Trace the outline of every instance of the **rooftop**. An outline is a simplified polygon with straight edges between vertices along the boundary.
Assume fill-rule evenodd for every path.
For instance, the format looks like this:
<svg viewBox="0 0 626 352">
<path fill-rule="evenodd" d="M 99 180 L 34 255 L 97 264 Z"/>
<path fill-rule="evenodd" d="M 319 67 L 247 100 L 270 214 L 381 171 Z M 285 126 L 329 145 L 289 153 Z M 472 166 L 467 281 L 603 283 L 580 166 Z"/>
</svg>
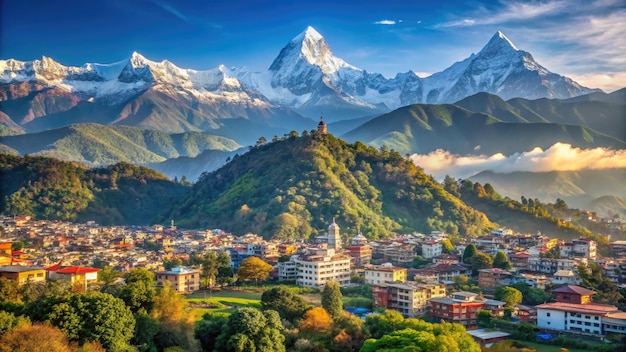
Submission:
<svg viewBox="0 0 626 352">
<path fill-rule="evenodd" d="M 41 270 L 45 269 L 43 267 L 33 266 L 25 266 L 13 265 L 9 265 L 7 266 L 1 266 L 0 268 L 0 272 L 19 273 L 31 271 L 36 270 Z"/>
<path fill-rule="evenodd" d="M 609 313 L 619 313 L 617 307 L 610 305 L 598 304 L 592 303 L 580 304 L 557 302 L 551 303 L 546 303 L 536 306 L 537 309 L 549 309 L 587 314 L 603 315 Z"/>
<path fill-rule="evenodd" d="M 583 295 L 594 294 L 594 292 L 585 288 L 579 286 L 571 285 L 567 285 L 569 286 L 565 286 L 554 289 L 550 292 L 555 293 L 563 293 L 574 294 Z"/>
</svg>

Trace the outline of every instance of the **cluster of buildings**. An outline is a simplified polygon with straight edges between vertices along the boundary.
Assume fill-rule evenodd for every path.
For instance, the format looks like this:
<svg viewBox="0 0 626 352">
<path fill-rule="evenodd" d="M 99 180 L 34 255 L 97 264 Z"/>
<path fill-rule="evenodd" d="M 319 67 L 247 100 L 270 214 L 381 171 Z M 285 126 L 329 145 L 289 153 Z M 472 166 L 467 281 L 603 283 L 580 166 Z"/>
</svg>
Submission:
<svg viewBox="0 0 626 352">
<path fill-rule="evenodd" d="M 377 241 L 369 241 L 361 233 L 349 239 L 343 236 L 337 223 L 333 220 L 326 233 L 309 242 L 299 241 L 267 241 L 255 234 L 235 236 L 220 230 L 181 230 L 174 226 L 126 227 L 32 220 L 27 217 L 0 218 L 5 240 L 0 237 L 0 275 L 22 283 L 50 279 L 69 279 L 73 284 L 88 285 L 97 278 L 97 266 L 110 265 L 123 272 L 139 266 L 154 271 L 158 286 L 168 282 L 180 293 L 190 293 L 201 289 L 201 273 L 195 269 L 180 267 L 164 270 L 163 261 L 174 258 L 189 259 L 192 254 L 213 251 L 229 252 L 232 268 L 236 271 L 244 259 L 254 256 L 261 258 L 275 267 L 272 277 L 281 282 L 291 282 L 303 287 L 322 288 L 328 281 L 336 281 L 342 286 L 354 285 L 354 281 L 361 281 L 372 286 L 373 306 L 396 310 L 406 317 L 427 317 L 458 323 L 469 329 L 477 328 L 478 312 L 486 310 L 496 317 L 504 315 L 505 303 L 492 299 L 496 287 L 522 282 L 531 287 L 542 289 L 556 287 L 557 301 L 533 307 L 519 306 L 512 310 L 520 320 L 537 323 L 541 329 L 604 335 L 611 332 L 625 333 L 626 315 L 615 307 L 595 304 L 590 301 L 590 293 L 579 287 L 578 266 L 594 262 L 602 266 L 605 276 L 618 284 L 626 283 L 626 241 L 614 241 L 611 248 L 621 255 L 610 258 L 599 258 L 596 243 L 588 239 L 576 239 L 566 242 L 539 234 L 516 234 L 509 230 L 493 231 L 490 235 L 468 240 L 459 244 L 451 251 L 444 250 L 445 232 L 400 235 Z M 471 242 L 480 251 L 492 255 L 500 251 L 506 254 L 512 266 L 511 271 L 493 268 L 478 270 L 477 285 L 480 292 L 455 292 L 455 278 L 464 275 L 471 278 L 472 271 L 469 265 L 463 263 L 462 252 Z M 13 250 L 11 241 L 21 240 L 30 244 L 23 250 Z M 412 265 L 416 257 L 429 264 L 416 270 Z M 568 295 L 558 290 L 573 290 Z"/>
</svg>

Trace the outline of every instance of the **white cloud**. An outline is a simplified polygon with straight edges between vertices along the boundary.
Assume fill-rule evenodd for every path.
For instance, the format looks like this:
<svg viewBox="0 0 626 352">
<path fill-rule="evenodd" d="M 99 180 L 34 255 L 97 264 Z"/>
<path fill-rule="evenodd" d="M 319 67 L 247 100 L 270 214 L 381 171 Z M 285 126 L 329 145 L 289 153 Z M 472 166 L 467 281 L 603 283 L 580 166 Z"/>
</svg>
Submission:
<svg viewBox="0 0 626 352">
<path fill-rule="evenodd" d="M 591 87 L 601 87 L 605 92 L 610 92 L 626 87 L 626 72 L 617 72 L 615 73 L 594 73 L 575 75 L 577 74 L 566 75 L 584 86 Z"/>
<path fill-rule="evenodd" d="M 395 25 L 397 21 L 391 20 L 386 19 L 384 20 L 374 22 L 374 24 L 385 25 Z"/>
<path fill-rule="evenodd" d="M 468 178 L 483 171 L 489 170 L 500 173 L 508 173 L 518 171 L 532 171 L 536 172 L 553 171 L 572 171 L 590 169 L 626 168 L 626 150 L 612 150 L 604 148 L 584 149 L 576 148 L 564 143 L 556 143 L 545 151 L 540 148 L 536 148 L 530 151 L 506 156 L 500 153 L 489 156 L 484 155 L 474 156 L 462 156 L 450 154 L 448 151 L 438 150 L 425 155 L 413 154 L 411 158 L 415 164 L 421 167 L 428 173 L 441 180 L 446 174 L 456 178 Z"/>
<path fill-rule="evenodd" d="M 549 1 L 545 2 L 506 2 L 501 4 L 504 5 L 496 10 L 489 10 L 484 7 L 480 7 L 474 11 L 466 18 L 457 19 L 442 23 L 437 26 L 442 27 L 449 27 L 498 24 L 513 21 L 529 20 L 535 18 L 548 15 L 552 16 L 567 10 L 570 3 L 563 1 Z"/>
</svg>

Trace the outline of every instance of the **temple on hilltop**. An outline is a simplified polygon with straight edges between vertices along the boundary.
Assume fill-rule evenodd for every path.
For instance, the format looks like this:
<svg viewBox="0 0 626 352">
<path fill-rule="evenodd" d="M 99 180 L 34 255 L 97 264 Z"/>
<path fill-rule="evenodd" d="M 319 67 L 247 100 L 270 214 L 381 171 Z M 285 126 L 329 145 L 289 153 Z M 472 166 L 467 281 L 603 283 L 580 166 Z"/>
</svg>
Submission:
<svg viewBox="0 0 626 352">
<path fill-rule="evenodd" d="M 323 115 L 320 115 L 320 121 L 318 125 L 317 130 L 319 134 L 323 135 L 327 134 L 327 126 L 325 122 L 323 120 Z"/>
</svg>

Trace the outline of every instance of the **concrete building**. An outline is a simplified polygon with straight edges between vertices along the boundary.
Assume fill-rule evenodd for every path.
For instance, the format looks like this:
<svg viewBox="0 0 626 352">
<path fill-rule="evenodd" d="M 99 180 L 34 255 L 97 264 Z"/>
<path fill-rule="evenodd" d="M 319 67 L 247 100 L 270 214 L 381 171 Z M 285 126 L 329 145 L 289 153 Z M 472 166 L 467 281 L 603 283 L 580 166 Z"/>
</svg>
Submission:
<svg viewBox="0 0 626 352">
<path fill-rule="evenodd" d="M 501 286 L 501 280 L 505 279 L 509 279 L 512 275 L 511 273 L 505 270 L 497 268 L 490 268 L 488 269 L 483 269 L 479 270 L 478 286 L 485 292 L 494 292 L 496 287 Z"/>
<path fill-rule="evenodd" d="M 372 257 L 372 251 L 371 247 L 368 243 L 368 241 L 360 232 L 357 236 L 353 237 L 351 241 L 348 249 L 349 253 L 353 260 L 353 266 L 356 268 L 360 268 L 366 265 L 370 264 Z"/>
<path fill-rule="evenodd" d="M 442 254 L 442 247 L 443 249 L 441 242 L 432 240 L 424 242 L 421 245 L 422 257 L 427 259 L 431 258 L 436 257 Z"/>
<path fill-rule="evenodd" d="M 299 286 L 308 287 L 323 288 L 328 281 L 337 281 L 342 287 L 350 284 L 351 273 L 350 266 L 351 258 L 348 254 L 336 253 L 334 249 L 322 248 L 315 248 L 310 250 L 306 253 L 293 255 L 290 260 L 295 263 L 297 276 L 296 283 Z"/>
<path fill-rule="evenodd" d="M 6 266 L 0 266 L 0 276 L 17 282 L 19 285 L 23 285 L 27 283 L 46 282 L 46 272 L 43 267 L 31 266 L 23 266 L 10 265 Z"/>
<path fill-rule="evenodd" d="M 563 331 L 603 336 L 609 333 L 626 333 L 626 313 L 620 311 L 613 305 L 591 303 L 591 296 L 594 292 L 578 286 L 566 286 L 555 289 L 551 292 L 555 294 L 557 302 L 547 303 L 536 306 L 537 312 L 537 324 L 539 328 L 548 330 L 559 331 Z"/>
<path fill-rule="evenodd" d="M 176 267 L 166 271 L 159 271 L 155 272 L 157 282 L 157 286 L 163 286 L 165 282 L 170 282 L 173 289 L 182 294 L 186 294 L 194 292 L 200 289 L 200 271 L 183 267 Z"/>
<path fill-rule="evenodd" d="M 407 279 L 407 268 L 396 267 L 389 263 L 378 265 L 371 265 L 366 267 L 364 273 L 365 279 L 365 283 L 372 285 L 389 282 L 405 282 Z"/>
<path fill-rule="evenodd" d="M 478 294 L 465 291 L 453 293 L 450 297 L 440 298 L 435 298 L 430 300 L 430 316 L 433 318 L 440 319 L 449 322 L 462 324 L 468 330 L 477 328 L 477 315 L 483 306 L 483 301 L 478 298 Z"/>
<path fill-rule="evenodd" d="M 429 300 L 433 298 L 441 298 L 446 296 L 446 289 L 445 285 L 429 285 L 419 284 L 412 282 L 406 282 L 402 283 L 386 283 L 376 284 L 372 286 L 373 298 L 373 306 L 399 311 L 405 317 L 409 318 L 421 316 L 426 313 L 429 307 Z"/>
</svg>

